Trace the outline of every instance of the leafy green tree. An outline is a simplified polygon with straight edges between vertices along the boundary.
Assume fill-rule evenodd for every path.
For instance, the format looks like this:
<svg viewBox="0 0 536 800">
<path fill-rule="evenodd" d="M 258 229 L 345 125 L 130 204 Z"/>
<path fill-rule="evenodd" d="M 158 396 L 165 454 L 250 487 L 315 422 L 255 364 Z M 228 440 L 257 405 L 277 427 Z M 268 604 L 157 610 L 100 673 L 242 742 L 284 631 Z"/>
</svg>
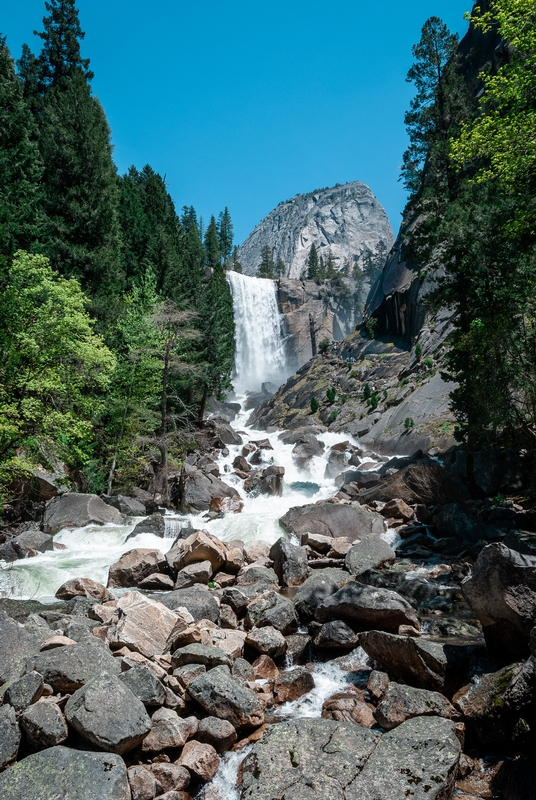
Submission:
<svg viewBox="0 0 536 800">
<path fill-rule="evenodd" d="M 19 251 L 3 269 L 0 280 L 0 356 L 2 367 L 2 381 L 0 385 L 0 460 L 9 459 L 20 448 L 39 461 L 38 448 L 46 442 L 51 451 L 73 463 L 83 463 L 88 454 L 86 449 L 92 438 L 92 422 L 102 411 L 105 401 L 104 393 L 109 385 L 115 358 L 93 330 L 93 324 L 86 310 L 87 301 L 78 283 L 61 277 L 53 270 L 45 257 Z"/>
<path fill-rule="evenodd" d="M 16 75 L 13 63 L 4 37 L 0 37 L 0 224 L 2 231 L 0 243 L 0 253 L 11 257 L 17 249 L 33 249 L 43 236 L 44 220 L 42 205 L 43 200 L 41 182 L 43 167 L 36 141 L 37 129 L 30 110 L 23 96 L 22 84 Z"/>
<path fill-rule="evenodd" d="M 307 263 L 308 265 L 307 278 L 313 280 L 317 279 L 319 274 L 319 261 L 317 249 L 313 241 L 309 254 Z"/>
<path fill-rule="evenodd" d="M 261 250 L 261 263 L 258 269 L 257 276 L 261 278 L 265 278 L 274 279 L 274 263 L 271 249 L 268 245 L 264 245 Z"/>
<path fill-rule="evenodd" d="M 230 268 L 231 258 L 233 251 L 233 226 L 228 208 L 225 207 L 224 211 L 219 214 L 218 221 L 218 240 L 221 257 L 225 269 Z"/>
</svg>

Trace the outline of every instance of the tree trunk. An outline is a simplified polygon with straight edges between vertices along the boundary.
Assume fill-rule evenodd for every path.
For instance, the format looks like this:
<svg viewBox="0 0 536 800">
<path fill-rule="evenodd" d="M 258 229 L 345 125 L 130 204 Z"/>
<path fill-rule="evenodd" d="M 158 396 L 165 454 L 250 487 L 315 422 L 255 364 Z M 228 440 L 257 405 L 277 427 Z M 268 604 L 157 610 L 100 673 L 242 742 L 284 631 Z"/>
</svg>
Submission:
<svg viewBox="0 0 536 800">
<path fill-rule="evenodd" d="M 203 390 L 203 394 L 199 414 L 199 422 L 203 422 L 207 402 L 208 398 L 208 388 L 205 386 Z"/>
<path fill-rule="evenodd" d="M 316 331 L 314 320 L 312 314 L 309 314 L 309 325 L 311 342 L 312 354 L 313 357 L 317 355 Z"/>
</svg>

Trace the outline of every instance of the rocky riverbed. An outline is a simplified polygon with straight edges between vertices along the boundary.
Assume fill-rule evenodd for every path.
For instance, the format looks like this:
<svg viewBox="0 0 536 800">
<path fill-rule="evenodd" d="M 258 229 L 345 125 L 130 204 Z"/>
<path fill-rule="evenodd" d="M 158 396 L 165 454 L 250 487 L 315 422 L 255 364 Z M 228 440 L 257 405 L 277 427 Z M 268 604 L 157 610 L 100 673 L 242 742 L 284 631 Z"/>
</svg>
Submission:
<svg viewBox="0 0 536 800">
<path fill-rule="evenodd" d="M 536 653 L 536 568 L 534 516 L 523 492 L 524 461 L 446 456 L 443 462 L 425 457 L 393 459 L 363 452 L 355 440 L 304 427 L 262 434 L 247 427 L 244 407 L 233 424 L 214 419 L 203 451 L 192 455 L 170 484 L 174 511 L 167 513 L 141 491 L 136 498 L 64 494 L 48 500 L 42 517 L 4 532 L 2 575 L 22 575 L 64 556 L 76 536 L 113 538 L 105 568 L 88 546 L 77 568 L 73 554 L 60 587 L 59 568 L 39 598 L 6 598 L 0 602 L 0 797 L 39 800 L 74 797 L 86 800 L 224 800 L 314 798 L 394 800 L 406 798 L 526 800 L 535 797 Z"/>
</svg>

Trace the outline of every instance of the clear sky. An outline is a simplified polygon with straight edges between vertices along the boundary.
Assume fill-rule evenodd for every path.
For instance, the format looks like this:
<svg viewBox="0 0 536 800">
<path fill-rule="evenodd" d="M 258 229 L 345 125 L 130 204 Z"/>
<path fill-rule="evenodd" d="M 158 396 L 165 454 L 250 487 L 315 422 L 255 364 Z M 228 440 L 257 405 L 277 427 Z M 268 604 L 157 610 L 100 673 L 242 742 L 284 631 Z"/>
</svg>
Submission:
<svg viewBox="0 0 536 800">
<path fill-rule="evenodd" d="M 82 27 L 86 32 L 82 55 L 90 58 L 95 77 L 92 87 L 105 108 L 113 134 L 115 160 L 120 171 L 148 163 L 165 177 L 177 207 L 193 204 L 204 219 L 229 206 L 238 244 L 278 202 L 318 188 L 359 179 L 367 183 L 386 209 L 396 233 L 406 195 L 398 179 L 402 153 L 407 142 L 402 118 L 412 95 L 412 87 L 404 81 L 411 62 L 411 45 L 419 39 L 423 22 L 435 14 L 463 36 L 468 26 L 462 14 L 472 6 L 470 0 L 388 0 L 372 2 L 357 0 L 152 0 L 78 0 Z M 13 56 L 18 58 L 23 41 L 38 51 L 40 42 L 31 32 L 42 27 L 44 0 L 4 0 L 0 17 L 0 32 L 6 36 Z"/>
</svg>

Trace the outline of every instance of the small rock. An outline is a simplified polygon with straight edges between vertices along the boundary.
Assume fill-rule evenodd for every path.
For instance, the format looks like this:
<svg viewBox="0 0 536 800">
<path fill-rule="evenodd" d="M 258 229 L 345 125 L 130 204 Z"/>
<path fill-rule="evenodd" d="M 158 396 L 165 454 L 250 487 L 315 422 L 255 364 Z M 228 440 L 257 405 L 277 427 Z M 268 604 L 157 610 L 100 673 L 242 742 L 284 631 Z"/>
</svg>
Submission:
<svg viewBox="0 0 536 800">
<path fill-rule="evenodd" d="M 55 594 L 56 598 L 63 600 L 69 600 L 77 596 L 82 596 L 98 602 L 106 602 L 114 599 L 113 595 L 109 592 L 105 586 L 89 578 L 74 578 L 62 584 Z"/>
<path fill-rule="evenodd" d="M 132 796 L 132 800 L 154 800 L 156 793 L 156 781 L 152 773 L 148 768 L 142 765 L 138 765 L 128 768 L 128 778 Z"/>
<path fill-rule="evenodd" d="M 233 725 L 226 720 L 212 716 L 208 716 L 200 721 L 196 737 L 199 742 L 210 744 L 215 749 L 217 753 L 221 753 L 231 750 L 237 739 L 237 734 Z"/>
<path fill-rule="evenodd" d="M 181 792 L 188 787 L 190 780 L 190 772 L 184 767 L 177 764 L 167 763 L 155 763 L 151 765 L 151 771 L 156 781 L 157 787 L 157 793 L 159 797 L 164 792 Z"/>
<path fill-rule="evenodd" d="M 340 620 L 335 620 L 323 624 L 313 642 L 314 646 L 319 648 L 342 649 L 348 649 L 355 648 L 358 644 L 358 637 L 348 625 Z"/>
<path fill-rule="evenodd" d="M 194 717 L 181 718 L 174 710 L 165 708 L 160 708 L 153 715 L 151 722 L 151 730 L 142 742 L 142 752 L 146 753 L 157 752 L 157 753 L 169 748 L 182 747 L 191 736 L 195 735 L 199 721 Z"/>
<path fill-rule="evenodd" d="M 368 678 L 367 688 L 371 696 L 376 700 L 380 700 L 384 695 L 389 683 L 389 677 L 387 673 L 377 670 L 372 670 Z"/>
<path fill-rule="evenodd" d="M 189 664 L 202 664 L 208 669 L 223 665 L 230 667 L 232 666 L 232 660 L 221 648 L 202 644 L 190 644 L 175 651 L 172 656 L 172 665 L 174 669 Z"/>
<path fill-rule="evenodd" d="M 211 780 L 217 772 L 220 763 L 220 759 L 214 747 L 210 744 L 192 740 L 186 743 L 177 764 L 185 767 L 197 777 L 206 782 Z"/>
<path fill-rule="evenodd" d="M 326 700 L 323 705 L 322 714 L 322 719 L 331 719 L 342 722 L 349 722 L 370 729 L 376 725 L 376 721 L 373 714 L 373 709 L 354 691 L 348 691 L 346 692 L 339 692 Z"/>
<path fill-rule="evenodd" d="M 56 703 L 42 701 L 28 707 L 20 716 L 20 726 L 30 746 L 37 749 L 52 747 L 60 744 L 66 740 L 68 735 L 68 728 L 62 713 Z"/>
<path fill-rule="evenodd" d="M 272 659 L 267 655 L 262 655 L 254 661 L 252 665 L 253 673 L 255 679 L 266 680 L 276 680 L 279 676 L 280 672 Z"/>
<path fill-rule="evenodd" d="M 111 565 L 109 570 L 108 587 L 133 587 L 138 586 L 141 581 L 152 574 L 162 571 L 166 564 L 166 559 L 160 550 L 147 548 L 136 548 L 125 553 L 118 561 Z"/>
<path fill-rule="evenodd" d="M 56 635 L 46 639 L 41 647 L 41 651 L 43 652 L 57 648 L 62 647 L 75 645 L 78 643 L 69 637 L 61 635 Z"/>
<path fill-rule="evenodd" d="M 141 534 L 148 533 L 161 538 L 165 538 L 165 520 L 163 515 L 159 513 L 153 513 L 137 524 L 127 538 L 127 541 Z M 145 514 L 145 508 L 143 512 Z"/>
<path fill-rule="evenodd" d="M 212 567 L 210 561 L 206 560 L 191 564 L 185 567 L 178 572 L 175 584 L 175 589 L 180 589 L 187 588 L 195 584 L 203 584 L 207 585 L 212 576 Z"/>
<path fill-rule="evenodd" d="M 190 696 L 209 714 L 228 721 L 237 729 L 248 727 L 259 727 L 264 721 L 264 715 L 262 705 L 254 692 L 230 674 L 228 667 L 220 666 L 197 678 L 188 688 Z"/>
<path fill-rule="evenodd" d="M 119 675 L 119 680 L 130 689 L 131 692 L 147 707 L 158 707 L 164 705 L 166 698 L 166 692 L 164 686 L 151 669 L 144 665 L 140 664 Z"/>
<path fill-rule="evenodd" d="M 393 729 L 407 720 L 415 717 L 426 716 L 436 716 L 451 719 L 458 718 L 458 714 L 450 702 L 441 693 L 405 686 L 397 683 L 391 682 L 375 712 L 375 718 L 382 727 L 387 730 Z"/>
<path fill-rule="evenodd" d="M 251 602 L 247 607 L 246 624 L 247 628 L 271 626 L 278 630 L 284 635 L 288 635 L 297 631 L 298 627 L 298 620 L 294 606 L 292 601 L 275 592 L 270 592 Z"/>
<path fill-rule="evenodd" d="M 21 737 L 19 728 L 16 717 L 15 710 L 12 706 L 4 706 L 0 708 L 0 768 L 4 767 L 8 764 L 16 759 L 18 752 Z"/>
<path fill-rule="evenodd" d="M 272 546 L 269 552 L 270 557 L 274 563 L 274 569 L 282 586 L 297 586 L 302 584 L 308 576 L 308 569 L 307 554 L 305 548 L 291 544 L 286 537 L 280 537 Z"/>
<path fill-rule="evenodd" d="M 118 660 L 113 657 L 107 647 L 95 639 L 95 640 L 64 647 L 56 648 L 39 654 L 35 661 L 35 668 L 43 677 L 45 683 L 50 684 L 56 693 L 73 693 L 98 674 L 104 670 L 113 674 L 119 674 L 121 668 Z"/>
<path fill-rule="evenodd" d="M 259 653 L 269 655 L 273 657 L 284 655 L 287 647 L 285 639 L 281 632 L 270 626 L 260 628 L 255 628 L 249 632 L 246 638 L 246 643 Z"/>
<path fill-rule="evenodd" d="M 32 671 L 23 676 L 18 680 L 10 684 L 5 694 L 5 702 L 9 703 L 18 712 L 23 710 L 40 699 L 44 690 L 44 682 L 43 678 L 39 673 Z"/>
<path fill-rule="evenodd" d="M 315 686 L 314 678 L 310 672 L 303 667 L 298 667 L 281 673 L 274 683 L 274 694 L 277 703 L 291 702 L 312 690 Z"/>
</svg>

